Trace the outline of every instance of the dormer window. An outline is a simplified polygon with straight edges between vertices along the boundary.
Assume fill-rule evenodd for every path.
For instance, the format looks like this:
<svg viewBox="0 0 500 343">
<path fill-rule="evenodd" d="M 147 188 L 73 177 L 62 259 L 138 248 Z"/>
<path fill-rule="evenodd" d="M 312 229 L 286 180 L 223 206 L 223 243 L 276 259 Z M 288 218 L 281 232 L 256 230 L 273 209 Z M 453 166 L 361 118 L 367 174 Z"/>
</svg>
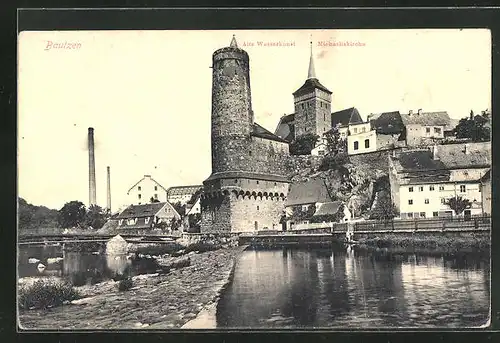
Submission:
<svg viewBox="0 0 500 343">
<path fill-rule="evenodd" d="M 135 225 L 137 221 L 137 218 L 131 218 L 127 220 L 127 224 L 130 225 Z"/>
</svg>

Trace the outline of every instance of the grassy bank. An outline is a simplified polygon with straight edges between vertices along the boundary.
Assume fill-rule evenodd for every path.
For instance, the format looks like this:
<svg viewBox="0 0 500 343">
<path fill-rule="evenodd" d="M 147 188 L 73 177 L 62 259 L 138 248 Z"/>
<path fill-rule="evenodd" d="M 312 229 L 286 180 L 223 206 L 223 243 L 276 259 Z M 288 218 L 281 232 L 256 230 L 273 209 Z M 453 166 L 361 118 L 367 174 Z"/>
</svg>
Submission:
<svg viewBox="0 0 500 343">
<path fill-rule="evenodd" d="M 457 251 L 489 251 L 491 243 L 489 236 L 470 236 L 466 237 L 460 236 L 421 236 L 417 235 L 410 237 L 398 235 L 383 235 L 385 236 L 380 236 L 365 238 L 359 238 L 357 241 L 359 245 L 363 245 L 380 248 L 392 248 L 396 247 L 403 248 L 420 248 L 432 250 Z"/>
<path fill-rule="evenodd" d="M 245 247 L 236 247 L 200 253 L 193 253 L 189 255 L 190 262 L 181 268 L 172 269 L 168 274 L 161 274 L 139 275 L 132 278 L 132 283 L 119 287 L 120 281 L 110 281 L 84 288 L 76 288 L 84 298 L 65 305 L 48 309 L 25 310 L 21 309 L 19 317 L 19 324 L 26 329 L 116 329 L 151 328 L 159 329 L 178 328 L 197 317 L 202 310 L 215 303 L 221 288 L 226 283 L 234 261 Z M 185 255 L 178 259 L 186 259 Z"/>
</svg>

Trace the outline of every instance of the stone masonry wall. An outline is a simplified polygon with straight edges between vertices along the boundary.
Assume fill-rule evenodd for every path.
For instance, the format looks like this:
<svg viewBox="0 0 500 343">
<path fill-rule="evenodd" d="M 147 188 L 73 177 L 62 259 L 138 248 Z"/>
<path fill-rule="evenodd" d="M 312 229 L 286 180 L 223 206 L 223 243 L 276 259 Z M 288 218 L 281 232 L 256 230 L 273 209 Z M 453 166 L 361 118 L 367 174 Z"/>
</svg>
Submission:
<svg viewBox="0 0 500 343">
<path fill-rule="evenodd" d="M 285 163 L 289 152 L 288 144 L 276 141 L 256 137 L 252 137 L 251 154 L 251 158 L 243 159 L 243 162 L 249 170 L 259 173 L 267 173 L 281 175 L 286 175 L 286 167 Z"/>
</svg>

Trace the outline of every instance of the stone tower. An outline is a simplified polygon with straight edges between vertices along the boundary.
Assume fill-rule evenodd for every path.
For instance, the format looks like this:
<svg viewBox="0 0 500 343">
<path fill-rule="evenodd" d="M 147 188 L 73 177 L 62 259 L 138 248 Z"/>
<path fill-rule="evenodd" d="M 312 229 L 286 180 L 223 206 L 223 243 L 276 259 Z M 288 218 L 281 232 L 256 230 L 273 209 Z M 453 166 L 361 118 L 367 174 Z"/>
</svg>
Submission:
<svg viewBox="0 0 500 343">
<path fill-rule="evenodd" d="M 248 53 L 238 47 L 234 35 L 229 46 L 215 51 L 212 57 L 213 80 L 212 87 L 212 124 L 211 129 L 212 173 L 208 179 L 204 181 L 204 190 L 201 198 L 202 212 L 201 232 L 221 231 L 236 232 L 278 228 L 284 208 L 284 201 L 288 192 L 289 181 L 286 177 L 284 160 L 288 154 L 288 143 L 254 122 L 251 100 Z"/>
<path fill-rule="evenodd" d="M 320 83 L 316 77 L 314 65 L 312 46 L 311 42 L 310 60 L 309 62 L 308 77 L 303 86 L 293 93 L 294 98 L 295 116 L 295 137 L 308 133 L 320 135 L 331 129 L 331 106 L 332 92 Z"/>
</svg>

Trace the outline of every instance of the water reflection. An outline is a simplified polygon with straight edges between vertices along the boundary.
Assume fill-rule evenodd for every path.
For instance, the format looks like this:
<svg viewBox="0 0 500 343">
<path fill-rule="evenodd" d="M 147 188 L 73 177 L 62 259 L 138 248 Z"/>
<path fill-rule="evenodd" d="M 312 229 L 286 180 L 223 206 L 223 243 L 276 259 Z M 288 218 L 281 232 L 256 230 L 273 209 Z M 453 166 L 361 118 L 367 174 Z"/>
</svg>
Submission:
<svg viewBox="0 0 500 343">
<path fill-rule="evenodd" d="M 112 279 L 118 280 L 124 277 L 147 273 L 153 273 L 159 271 L 160 268 L 155 260 L 149 259 L 131 258 L 125 255 L 109 255 L 103 254 L 99 251 L 83 252 L 67 251 L 61 245 L 55 246 L 33 245 L 35 246 L 21 246 L 19 249 L 19 266 L 18 264 L 19 277 L 37 277 L 54 276 L 68 279 L 76 286 L 81 286 L 87 284 L 93 284 Z M 42 271 L 36 269 L 39 263 L 45 264 L 46 269 Z M 62 257 L 62 259 L 56 263 L 51 263 L 55 257 Z M 29 263 L 35 261 L 40 261 L 35 263 Z"/>
<path fill-rule="evenodd" d="M 388 251 L 371 252 L 355 250 L 316 250 L 277 249 L 273 250 L 249 250 L 244 252 L 238 262 L 232 282 L 223 293 L 217 311 L 217 322 L 220 327 L 350 327 L 354 328 L 381 327 L 465 327 L 480 326 L 487 321 L 489 310 L 489 266 L 485 257 L 478 255 L 452 255 L 438 254 L 428 255 L 412 253 L 392 253 Z"/>
</svg>

